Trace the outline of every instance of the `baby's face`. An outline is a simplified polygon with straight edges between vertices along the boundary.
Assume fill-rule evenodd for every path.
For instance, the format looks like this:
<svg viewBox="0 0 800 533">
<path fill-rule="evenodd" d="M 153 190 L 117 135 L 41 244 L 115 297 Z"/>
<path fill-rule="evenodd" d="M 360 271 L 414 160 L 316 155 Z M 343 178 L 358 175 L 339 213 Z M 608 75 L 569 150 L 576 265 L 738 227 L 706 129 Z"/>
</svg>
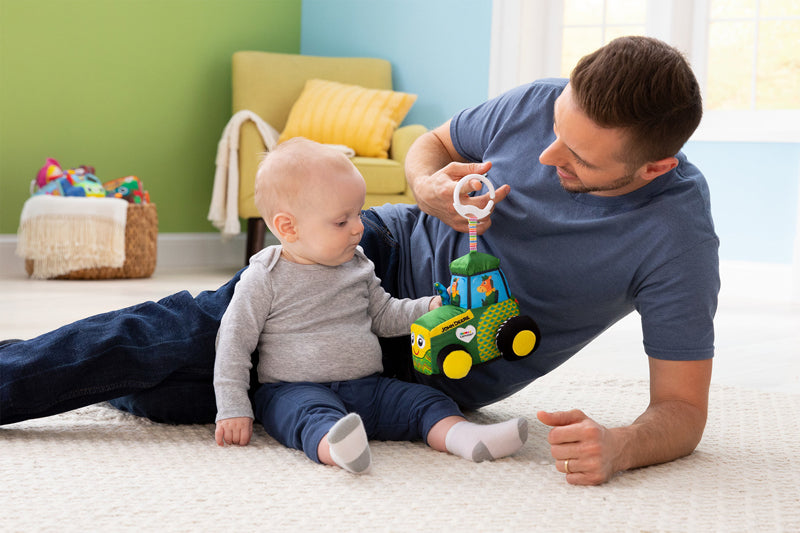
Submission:
<svg viewBox="0 0 800 533">
<path fill-rule="evenodd" d="M 354 167 L 347 167 L 340 165 L 334 168 L 321 169 L 322 180 L 311 180 L 317 184 L 302 194 L 303 202 L 295 211 L 298 238 L 293 243 L 284 243 L 284 249 L 295 262 L 309 264 L 313 263 L 334 266 L 342 264 L 352 259 L 356 248 L 359 243 L 364 229 L 360 216 L 365 199 L 365 184 L 363 179 Z"/>
</svg>

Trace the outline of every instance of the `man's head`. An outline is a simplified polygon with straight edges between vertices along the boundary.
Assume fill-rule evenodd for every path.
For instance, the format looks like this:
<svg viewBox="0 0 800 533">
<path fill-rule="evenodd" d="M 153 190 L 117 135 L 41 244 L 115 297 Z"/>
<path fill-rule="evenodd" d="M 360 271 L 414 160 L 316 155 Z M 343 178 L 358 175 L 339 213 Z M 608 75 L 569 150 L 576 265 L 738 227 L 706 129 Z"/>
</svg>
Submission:
<svg viewBox="0 0 800 533">
<path fill-rule="evenodd" d="M 555 141 L 540 155 L 541 163 L 555 166 L 563 187 L 569 191 L 610 196 L 625 194 L 639 188 L 675 167 L 678 162 L 674 157 L 698 125 L 702 114 L 702 103 L 698 84 L 688 64 L 677 50 L 658 40 L 645 37 L 623 37 L 582 58 L 573 71 L 568 85 L 556 101 L 554 112 Z"/>
<path fill-rule="evenodd" d="M 351 259 L 363 231 L 360 214 L 365 198 L 366 187 L 363 178 L 349 159 L 336 150 L 302 138 L 294 138 L 281 144 L 265 156 L 257 171 L 255 185 L 255 204 L 270 230 L 281 241 L 284 256 L 295 262 L 309 264 L 338 265 Z"/>
<path fill-rule="evenodd" d="M 598 125 L 605 128 L 623 129 L 628 139 L 625 153 L 619 155 L 635 167 L 648 162 L 675 156 L 697 127 L 702 117 L 702 101 L 699 85 L 688 63 L 678 50 L 657 39 L 639 36 L 630 36 L 616 39 L 580 60 L 571 73 L 570 83 L 575 101 L 588 117 Z"/>
</svg>

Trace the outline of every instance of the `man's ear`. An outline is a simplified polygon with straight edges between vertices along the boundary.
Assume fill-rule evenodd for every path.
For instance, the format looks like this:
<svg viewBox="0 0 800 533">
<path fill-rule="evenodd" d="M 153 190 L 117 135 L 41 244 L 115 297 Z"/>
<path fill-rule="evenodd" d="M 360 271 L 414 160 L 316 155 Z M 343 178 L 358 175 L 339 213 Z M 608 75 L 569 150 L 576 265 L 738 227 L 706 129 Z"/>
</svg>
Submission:
<svg viewBox="0 0 800 533">
<path fill-rule="evenodd" d="M 646 181 L 650 181 L 674 169 L 678 164 L 677 158 L 673 157 L 669 157 L 661 160 L 650 162 L 643 165 L 640 177 Z"/>
<path fill-rule="evenodd" d="M 274 215 L 272 221 L 272 225 L 280 241 L 293 242 L 297 239 L 297 230 L 294 216 L 285 212 L 281 212 Z"/>
</svg>

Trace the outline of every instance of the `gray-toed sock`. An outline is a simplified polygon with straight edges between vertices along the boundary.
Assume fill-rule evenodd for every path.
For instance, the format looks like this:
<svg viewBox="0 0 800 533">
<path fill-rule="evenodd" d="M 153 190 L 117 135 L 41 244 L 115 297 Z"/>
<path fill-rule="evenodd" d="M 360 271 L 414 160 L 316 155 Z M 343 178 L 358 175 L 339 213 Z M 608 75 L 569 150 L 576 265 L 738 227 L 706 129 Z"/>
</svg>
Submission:
<svg viewBox="0 0 800 533">
<path fill-rule="evenodd" d="M 527 440 L 528 432 L 527 420 L 523 418 L 516 418 L 504 422 L 488 425 L 481 425 L 465 421 L 455 424 L 448 432 L 445 439 L 445 446 L 450 453 L 477 462 L 502 458 L 512 454 L 519 450 Z"/>
<path fill-rule="evenodd" d="M 331 457 L 337 465 L 350 472 L 357 474 L 367 473 L 371 466 L 371 454 L 365 429 L 362 421 L 358 414 L 350 413 L 338 421 L 331 429 L 328 434 L 328 441 Z"/>
</svg>

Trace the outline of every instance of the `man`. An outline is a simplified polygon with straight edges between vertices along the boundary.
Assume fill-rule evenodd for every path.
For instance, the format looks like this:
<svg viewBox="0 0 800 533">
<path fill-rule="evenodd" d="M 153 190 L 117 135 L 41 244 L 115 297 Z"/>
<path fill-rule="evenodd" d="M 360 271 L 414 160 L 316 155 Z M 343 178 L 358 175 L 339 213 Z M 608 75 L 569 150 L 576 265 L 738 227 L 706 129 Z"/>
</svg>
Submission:
<svg viewBox="0 0 800 533">
<path fill-rule="evenodd" d="M 604 483 L 617 471 L 671 460 L 693 452 L 705 427 L 713 351 L 713 322 L 719 286 L 717 248 L 704 178 L 678 151 L 698 125 L 702 114 L 699 86 L 679 52 L 654 38 L 620 38 L 580 61 L 567 85 L 564 80 L 545 80 L 519 88 L 475 108 L 466 110 L 420 139 L 407 155 L 406 172 L 422 213 L 409 208 L 405 217 L 387 206 L 375 210 L 393 236 L 401 236 L 397 294 L 412 297 L 423 292 L 434 281 L 447 279 L 447 263 L 467 249 L 464 234 L 466 222 L 451 206 L 455 181 L 470 173 L 486 173 L 497 186 L 494 214 L 482 223 L 484 250 L 498 257 L 524 313 L 537 320 L 543 334 L 540 349 L 525 361 L 488 363 L 458 382 L 420 375 L 418 380 L 441 388 L 466 407 L 478 407 L 507 396 L 559 365 L 633 308 L 640 312 L 651 377 L 651 402 L 643 414 L 628 427 L 605 429 L 580 411 L 537 414 L 542 422 L 555 427 L 548 436 L 556 466 L 572 484 Z M 487 199 L 482 195 L 470 201 L 483 206 Z"/>
<path fill-rule="evenodd" d="M 719 286 L 717 248 L 704 177 L 678 152 L 701 120 L 701 102 L 696 80 L 680 53 L 657 40 L 623 37 L 580 61 L 569 80 L 546 80 L 515 89 L 498 98 L 463 112 L 415 142 L 406 160 L 407 176 L 420 206 L 384 206 L 365 212 L 363 245 L 386 289 L 398 298 L 430 295 L 434 282 L 449 279 L 449 262 L 467 251 L 466 223 L 451 207 L 454 182 L 469 173 L 486 173 L 497 186 L 495 212 L 480 224 L 481 249 L 498 257 L 523 313 L 534 317 L 543 336 L 537 353 L 521 361 L 496 360 L 476 366 L 462 381 L 413 373 L 407 339 L 400 350 L 391 340 L 384 343 L 384 368 L 392 375 L 436 386 L 466 408 L 478 408 L 511 395 L 561 364 L 619 319 L 635 309 L 640 313 L 651 378 L 651 401 L 644 413 L 627 428 L 604 428 L 578 411 L 538 414 L 541 421 L 553 427 L 548 439 L 557 467 L 571 484 L 595 484 L 607 481 L 616 471 L 667 461 L 691 453 L 699 441 L 705 425 L 713 346 L 713 318 Z M 186 293 L 80 321 L 39 338 L 0 347 L 0 424 L 52 414 L 110 398 L 115 406 L 158 421 L 212 423 L 216 412 L 212 382 L 215 334 L 239 275 L 217 291 L 193 297 Z M 463 201 L 485 205 L 485 195 Z"/>
</svg>

